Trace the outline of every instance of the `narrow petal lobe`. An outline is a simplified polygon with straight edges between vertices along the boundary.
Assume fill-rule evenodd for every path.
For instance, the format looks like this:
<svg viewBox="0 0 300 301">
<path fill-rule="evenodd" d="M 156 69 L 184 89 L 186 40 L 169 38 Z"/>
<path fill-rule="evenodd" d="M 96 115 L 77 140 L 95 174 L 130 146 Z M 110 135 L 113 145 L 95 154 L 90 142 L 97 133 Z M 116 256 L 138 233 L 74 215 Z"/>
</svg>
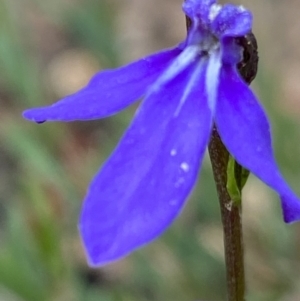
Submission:
<svg viewBox="0 0 300 301">
<path fill-rule="evenodd" d="M 225 4 L 222 8 L 212 23 L 212 28 L 217 36 L 222 37 L 228 36 L 233 37 L 243 36 L 250 32 L 252 27 L 252 15 L 250 11 L 246 9 L 241 6 L 238 6 L 230 4 Z"/>
<path fill-rule="evenodd" d="M 221 75 L 219 93 L 219 100 L 216 109 L 216 124 L 222 139 L 229 151 L 241 165 L 248 169 L 254 174 L 271 187 L 280 195 L 285 222 L 292 222 L 300 220 L 300 204 L 299 200 L 289 187 L 281 175 L 274 158 L 271 141 L 270 130 L 269 124 L 264 112 L 257 100 L 255 96 L 249 88 L 240 78 L 236 70 L 232 67 L 223 68 Z"/>
<path fill-rule="evenodd" d="M 183 10 L 187 16 L 189 16 L 192 20 L 196 18 L 200 18 L 201 20 L 207 22 L 208 24 L 210 10 L 212 5 L 216 3 L 216 0 L 186 0 L 183 4 L 182 6 Z"/>
<path fill-rule="evenodd" d="M 203 66 L 195 68 L 190 67 L 176 78 L 156 92 L 151 94 L 142 104 L 134 120 L 114 152 L 94 179 L 90 187 L 84 203 L 79 227 L 89 260 L 90 265 L 101 265 L 124 256 L 133 250 L 152 240 L 164 231 L 179 213 L 195 182 L 200 163 L 204 153 L 209 136 L 211 121 L 211 114 L 204 98 L 204 74 L 205 70 Z M 197 71 L 199 76 L 194 76 Z"/>
<path fill-rule="evenodd" d="M 146 91 L 149 85 L 151 85 L 163 71 L 181 51 L 177 47 L 151 55 L 123 67 L 114 70 L 102 71 L 96 74 L 91 80 L 88 85 L 76 93 L 68 96 L 50 106 L 26 110 L 23 114 L 24 117 L 34 122 L 55 121 L 90 120 L 105 117 L 116 113 L 128 106 L 141 97 Z"/>
</svg>

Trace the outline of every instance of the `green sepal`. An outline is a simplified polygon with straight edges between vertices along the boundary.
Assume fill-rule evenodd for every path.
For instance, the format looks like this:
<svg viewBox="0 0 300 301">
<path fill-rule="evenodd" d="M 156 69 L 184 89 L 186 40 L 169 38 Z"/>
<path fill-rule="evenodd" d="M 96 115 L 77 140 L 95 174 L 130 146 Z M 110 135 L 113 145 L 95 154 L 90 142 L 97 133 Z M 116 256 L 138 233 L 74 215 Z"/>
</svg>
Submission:
<svg viewBox="0 0 300 301">
<path fill-rule="evenodd" d="M 241 190 L 242 190 L 246 183 L 250 174 L 249 170 L 248 170 L 243 167 L 241 167 Z M 234 162 L 237 164 L 239 164 L 236 161 Z"/>
<path fill-rule="evenodd" d="M 241 193 L 242 189 L 246 183 L 247 180 L 249 175 L 249 171 L 238 164 L 232 156 L 229 156 L 229 158 L 227 166 L 227 182 L 226 187 L 229 194 L 233 203 L 240 205 L 241 203 Z"/>
</svg>

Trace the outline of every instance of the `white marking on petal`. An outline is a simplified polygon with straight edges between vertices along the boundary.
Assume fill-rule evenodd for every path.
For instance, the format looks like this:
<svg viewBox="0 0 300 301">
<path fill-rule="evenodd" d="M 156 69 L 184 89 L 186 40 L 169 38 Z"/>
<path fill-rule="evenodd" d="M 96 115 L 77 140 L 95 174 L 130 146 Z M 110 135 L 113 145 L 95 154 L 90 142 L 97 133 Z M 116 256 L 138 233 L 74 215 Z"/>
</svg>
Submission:
<svg viewBox="0 0 300 301">
<path fill-rule="evenodd" d="M 172 155 L 170 156 L 175 156 L 177 154 L 177 150 L 176 149 L 172 149 L 170 153 Z"/>
<path fill-rule="evenodd" d="M 210 9 L 209 16 L 209 20 L 212 22 L 216 17 L 219 13 L 222 7 L 222 5 L 217 4 L 213 4 Z"/>
<path fill-rule="evenodd" d="M 206 72 L 206 78 L 205 82 L 208 100 L 208 105 L 212 112 L 214 114 L 216 102 L 219 80 L 221 65 L 221 56 L 220 51 L 213 50 L 215 51 L 211 51 L 209 58 L 208 66 Z"/>
<path fill-rule="evenodd" d="M 171 80 L 186 68 L 196 57 L 199 52 L 199 46 L 197 45 L 191 45 L 184 49 L 181 53 L 171 64 L 156 81 L 150 88 L 150 89 L 147 94 L 152 94 L 150 93 L 157 92 L 160 88 L 160 87 L 164 85 Z"/>
<path fill-rule="evenodd" d="M 188 172 L 190 168 L 188 164 L 189 163 L 183 162 L 182 162 L 180 166 L 183 171 Z"/>
<path fill-rule="evenodd" d="M 241 12 L 247 11 L 246 10 L 246 9 L 243 5 L 239 5 L 241 6 L 238 6 L 238 10 Z"/>
<path fill-rule="evenodd" d="M 203 66 L 204 61 L 202 60 L 201 59 L 197 66 L 190 78 L 189 82 L 187 84 L 183 94 L 181 98 L 178 106 L 174 114 L 174 117 L 177 117 L 181 109 L 190 93 L 195 83 L 199 78 L 199 74 L 201 73 Z"/>
</svg>

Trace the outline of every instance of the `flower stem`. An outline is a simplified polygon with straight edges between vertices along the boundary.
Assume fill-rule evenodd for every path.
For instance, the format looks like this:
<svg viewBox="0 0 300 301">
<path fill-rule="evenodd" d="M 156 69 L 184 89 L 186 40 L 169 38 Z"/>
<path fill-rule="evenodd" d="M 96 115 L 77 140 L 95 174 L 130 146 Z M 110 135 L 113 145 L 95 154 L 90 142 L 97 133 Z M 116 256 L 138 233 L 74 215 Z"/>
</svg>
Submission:
<svg viewBox="0 0 300 301">
<path fill-rule="evenodd" d="M 209 145 L 209 153 L 212 165 L 214 177 L 218 194 L 221 211 L 224 236 L 224 243 L 226 270 L 228 301 L 245 301 L 245 285 L 244 262 L 243 240 L 241 210 L 242 201 L 233 201 L 228 191 L 227 185 L 229 154 L 221 139 L 215 126 L 212 131 L 211 139 Z M 239 73 L 249 85 L 256 75 L 258 62 L 257 47 L 255 36 L 251 33 L 243 37 L 237 38 L 237 43 L 243 47 L 244 51 L 244 59 L 238 65 Z M 235 172 L 236 182 L 240 193 L 243 185 L 242 172 L 243 168 L 235 161 Z"/>
<path fill-rule="evenodd" d="M 229 154 L 226 148 L 222 142 L 216 128 L 214 126 L 209 146 L 209 152 L 212 164 L 213 172 L 218 194 L 221 210 L 224 238 L 225 259 L 227 276 L 227 281 L 228 301 L 241 301 L 245 300 L 244 296 L 245 292 L 244 261 L 241 214 L 241 206 L 237 202 L 233 202 L 227 190 L 227 167 L 229 158 Z"/>
<path fill-rule="evenodd" d="M 242 204 L 241 199 L 234 202 L 227 188 L 228 180 L 228 173 L 229 153 L 223 143 L 218 133 L 216 126 L 214 126 L 212 132 L 210 143 L 208 148 L 213 170 L 214 178 L 216 185 L 221 211 L 224 236 L 224 245 L 226 269 L 227 286 L 228 296 L 228 301 L 245 301 L 245 284 L 244 261 L 243 238 L 242 228 L 241 209 Z M 251 32 L 245 36 L 236 38 L 236 42 L 243 48 L 243 59 L 237 66 L 240 74 L 245 81 L 249 84 L 256 77 L 258 61 L 257 49 L 257 45 L 255 37 Z M 240 194 L 244 183 L 242 176 L 243 170 L 242 166 L 235 162 L 235 181 Z M 186 17 L 187 30 L 192 26 L 192 20 Z"/>
</svg>

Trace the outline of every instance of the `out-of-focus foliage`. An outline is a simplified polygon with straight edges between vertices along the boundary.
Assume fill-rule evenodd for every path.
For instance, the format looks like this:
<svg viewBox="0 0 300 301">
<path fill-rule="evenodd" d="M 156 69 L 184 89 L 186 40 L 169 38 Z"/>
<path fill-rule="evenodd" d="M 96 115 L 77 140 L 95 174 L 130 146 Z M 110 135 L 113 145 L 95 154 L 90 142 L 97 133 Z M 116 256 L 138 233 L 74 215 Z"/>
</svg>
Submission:
<svg viewBox="0 0 300 301">
<path fill-rule="evenodd" d="M 130 108 L 117 116 L 104 120 L 81 123 L 51 124 L 36 125 L 22 119 L 21 111 L 27 107 L 51 103 L 64 95 L 75 91 L 85 84 L 90 76 L 100 68 L 111 68 L 161 47 L 169 47 L 182 39 L 184 32 L 184 17 L 180 11 L 181 1 L 158 0 L 154 1 L 80 0 L 0 0 L 0 140 L 0 300 L 10 301 L 73 300 L 91 301 L 196 300 L 225 300 L 225 273 L 222 244 L 222 232 L 217 199 L 208 158 L 204 160 L 199 182 L 181 216 L 161 238 L 119 262 L 100 269 L 91 269 L 87 266 L 77 229 L 77 221 L 82 200 L 90 179 L 111 151 L 129 122 L 135 108 Z M 300 290 L 300 229 L 299 225 L 287 226 L 282 223 L 277 196 L 251 176 L 244 193 L 245 246 L 249 301 L 299 300 Z M 290 42 L 278 34 L 276 40 L 267 38 L 272 22 L 272 13 L 259 19 L 261 1 L 247 1 L 258 15 L 257 34 L 261 51 L 261 61 L 255 87 L 272 121 L 276 153 L 281 169 L 293 187 L 300 193 L 300 157 L 299 104 L 290 105 L 293 96 L 284 93 L 288 78 L 286 69 L 277 67 L 293 65 L 277 48 Z M 281 17 L 279 12 L 286 9 L 278 1 L 262 1 Z M 281 48 L 282 53 L 291 48 Z M 296 62 L 295 46 L 293 54 Z"/>
</svg>

